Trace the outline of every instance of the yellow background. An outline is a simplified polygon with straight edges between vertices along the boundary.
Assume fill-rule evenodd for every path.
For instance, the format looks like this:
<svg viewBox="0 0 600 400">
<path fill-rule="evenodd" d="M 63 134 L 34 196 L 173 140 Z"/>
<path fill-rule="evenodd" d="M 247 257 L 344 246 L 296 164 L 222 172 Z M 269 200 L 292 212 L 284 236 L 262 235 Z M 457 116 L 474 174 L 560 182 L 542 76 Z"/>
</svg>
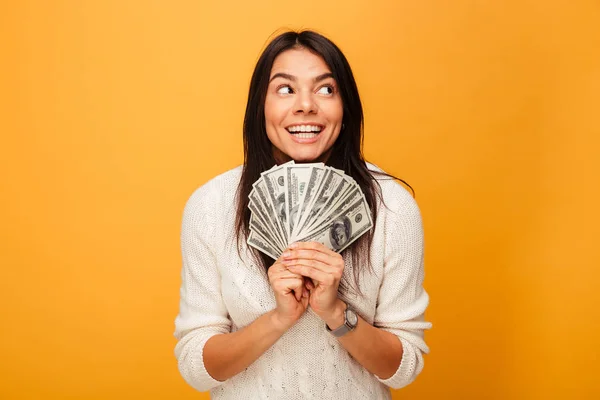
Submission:
<svg viewBox="0 0 600 400">
<path fill-rule="evenodd" d="M 354 69 L 366 111 L 366 156 L 376 164 L 408 181 L 416 190 L 426 229 L 426 286 L 432 300 L 427 316 L 435 326 L 426 336 L 431 349 L 424 372 L 414 384 L 393 394 L 397 399 L 600 399 L 598 377 L 599 304 L 598 239 L 600 100 L 600 4 L 596 1 L 300 1 L 64 1 L 1 2 L 0 9 L 0 196 L 1 256 L 0 399 L 208 399 L 187 386 L 179 375 L 173 353 L 173 322 L 178 310 L 180 274 L 179 231 L 184 203 L 196 187 L 242 161 L 241 127 L 251 71 L 267 39 L 280 27 L 317 29 L 340 45 Z"/>
</svg>

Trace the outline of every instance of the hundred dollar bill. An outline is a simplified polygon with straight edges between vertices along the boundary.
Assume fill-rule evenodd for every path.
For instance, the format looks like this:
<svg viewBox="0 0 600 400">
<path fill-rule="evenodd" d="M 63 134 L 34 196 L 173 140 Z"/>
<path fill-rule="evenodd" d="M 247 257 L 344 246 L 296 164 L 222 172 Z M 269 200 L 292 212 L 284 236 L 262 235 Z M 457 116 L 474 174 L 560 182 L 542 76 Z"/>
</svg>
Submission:
<svg viewBox="0 0 600 400">
<path fill-rule="evenodd" d="M 362 192 L 360 187 L 352 177 L 344 174 L 343 177 L 343 181 L 341 184 L 341 192 L 332 196 L 329 203 L 324 208 L 321 212 L 312 223 L 312 226 L 307 229 L 312 230 L 316 225 L 321 223 L 323 218 L 327 215 L 331 215 L 341 202 L 346 201 L 349 195 L 354 195 L 355 188 Z M 336 192 L 338 189 L 336 187 Z"/>
<path fill-rule="evenodd" d="M 281 234 L 286 244 L 288 242 L 287 217 L 287 208 L 285 203 L 286 199 L 285 186 L 285 167 L 294 163 L 294 161 L 290 161 L 290 162 L 277 166 L 268 171 L 260 173 L 266 187 L 268 196 L 275 213 L 275 221 Z"/>
<path fill-rule="evenodd" d="M 285 191 L 286 195 L 287 219 L 287 223 L 286 227 L 288 231 L 288 237 L 292 236 L 300 207 L 311 174 L 312 168 L 323 165 L 319 163 L 314 163 L 310 164 L 295 164 L 286 167 Z"/>
<path fill-rule="evenodd" d="M 268 171 L 263 172 L 250 193 L 248 206 L 251 211 L 249 245 L 275 259 L 282 253 L 290 242 L 298 240 L 309 241 L 317 241 L 336 251 L 341 252 L 363 234 L 372 228 L 372 219 L 368 204 L 360 187 L 356 181 L 342 171 L 326 166 L 322 163 L 304 164 L 296 164 L 292 161 L 280 166 L 275 166 Z"/>
<path fill-rule="evenodd" d="M 248 238 L 247 243 L 251 246 L 264 253 L 275 260 L 279 257 L 277 256 L 278 252 L 270 245 L 266 239 L 260 236 L 260 234 L 255 231 L 251 231 Z"/>
<path fill-rule="evenodd" d="M 257 188 L 258 185 L 254 184 L 256 185 L 251 192 L 249 196 L 249 207 L 252 213 L 256 213 L 257 215 L 263 223 L 264 227 L 268 229 L 273 240 L 283 246 L 283 241 L 277 233 L 278 230 L 275 224 L 275 221 L 270 218 L 269 214 L 268 206 L 270 206 L 270 203 L 266 202 L 266 197 L 264 196 L 264 192 L 260 191 Z M 262 192 L 262 196 L 258 194 Z"/>
<path fill-rule="evenodd" d="M 283 251 L 282 245 L 275 241 L 273 237 L 269 234 L 269 230 L 263 225 L 258 216 L 252 213 L 250 218 L 249 225 L 251 230 L 255 231 L 261 235 L 272 247 L 280 253 L 284 252 Z"/>
<path fill-rule="evenodd" d="M 324 173 L 320 181 L 314 190 L 312 195 L 305 207 L 303 208 L 304 212 L 300 217 L 297 226 L 297 231 L 299 235 L 304 233 L 304 229 L 308 218 L 314 215 L 313 210 L 316 200 L 320 197 L 321 191 L 323 186 L 329 186 L 331 180 L 330 177 L 330 167 L 323 166 Z"/>
<path fill-rule="evenodd" d="M 290 242 L 298 240 L 296 238 L 297 234 L 298 236 L 300 223 L 303 222 L 302 217 L 309 208 L 308 207 L 311 203 L 316 190 L 319 186 L 324 174 L 326 170 L 324 167 L 313 167 L 306 186 L 305 192 L 300 205 L 298 214 L 297 219 L 294 224 L 294 229 Z"/>
<path fill-rule="evenodd" d="M 328 172 L 324 175 L 322 183 L 317 193 L 314 197 L 313 202 L 308 210 L 310 210 L 306 216 L 301 228 L 301 231 L 306 231 L 306 229 L 311 227 L 323 213 L 326 207 L 335 196 L 340 194 L 340 191 L 336 191 L 340 183 L 344 181 L 343 176 L 343 172 L 341 172 L 332 168 L 328 168 Z"/>
<path fill-rule="evenodd" d="M 328 214 L 323 216 L 320 222 L 309 229 L 303 230 L 303 236 L 309 235 L 314 232 L 320 229 L 324 226 L 329 225 L 332 220 L 336 218 L 341 214 L 342 214 L 358 200 L 362 200 L 367 204 L 365 199 L 362 197 L 362 193 L 359 188 L 356 187 L 352 189 L 350 194 L 346 196 L 343 200 L 337 203 L 334 208 L 330 210 Z"/>
<path fill-rule="evenodd" d="M 344 200 L 354 186 L 347 180 L 342 178 L 338 182 L 335 188 L 328 197 L 325 203 L 316 213 L 314 217 L 310 220 L 305 229 L 309 231 L 320 224 L 325 216 L 331 213 L 336 208 L 334 208 L 339 202 Z"/>
<path fill-rule="evenodd" d="M 324 226 L 315 232 L 301 239 L 304 241 L 313 241 L 321 243 L 332 250 L 338 252 L 342 251 L 372 227 L 372 221 L 367 203 L 360 197 L 349 207 L 341 214 L 332 219 L 330 223 Z"/>
<path fill-rule="evenodd" d="M 279 227 L 278 218 L 275 210 L 269 198 L 268 189 L 264 180 L 265 179 L 260 179 L 254 183 L 253 186 L 256 190 L 256 195 L 259 200 L 264 208 L 266 212 L 266 216 L 270 221 L 274 228 L 274 233 L 277 237 L 281 243 L 287 244 L 287 238 L 283 237 L 283 233 Z"/>
</svg>

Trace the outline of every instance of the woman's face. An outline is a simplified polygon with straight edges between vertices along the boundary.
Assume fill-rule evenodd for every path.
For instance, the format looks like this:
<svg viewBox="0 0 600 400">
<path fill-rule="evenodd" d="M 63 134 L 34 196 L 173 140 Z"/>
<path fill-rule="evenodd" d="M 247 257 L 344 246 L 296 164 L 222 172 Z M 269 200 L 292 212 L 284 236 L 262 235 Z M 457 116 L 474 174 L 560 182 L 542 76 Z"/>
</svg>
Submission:
<svg viewBox="0 0 600 400">
<path fill-rule="evenodd" d="M 277 163 L 293 160 L 300 162 L 325 161 L 342 128 L 343 106 L 337 85 L 328 66 L 321 57 L 305 49 L 290 49 L 278 55 L 273 64 L 265 104 L 266 133 L 273 146 L 273 152 Z"/>
</svg>

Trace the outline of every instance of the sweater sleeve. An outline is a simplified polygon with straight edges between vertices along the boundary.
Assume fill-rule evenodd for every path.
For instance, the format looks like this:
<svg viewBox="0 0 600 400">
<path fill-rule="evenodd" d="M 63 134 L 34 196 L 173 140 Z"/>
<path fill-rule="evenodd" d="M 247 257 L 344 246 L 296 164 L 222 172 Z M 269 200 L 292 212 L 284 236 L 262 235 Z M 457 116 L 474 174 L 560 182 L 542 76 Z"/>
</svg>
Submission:
<svg viewBox="0 0 600 400">
<path fill-rule="evenodd" d="M 422 287 L 424 277 L 423 260 L 424 249 L 422 223 L 418 207 L 414 199 L 404 190 L 399 200 L 399 207 L 393 207 L 388 213 L 385 229 L 384 277 L 380 288 L 374 322 L 374 326 L 392 333 L 398 337 L 402 345 L 403 351 L 401 362 L 396 372 L 387 379 L 377 379 L 391 388 L 398 389 L 411 383 L 423 369 L 423 353 L 428 353 L 429 349 L 424 340 L 424 329 L 430 329 L 432 325 L 424 320 L 424 313 L 429 301 L 428 295 Z"/>
<path fill-rule="evenodd" d="M 216 224 L 215 218 L 216 202 L 206 184 L 196 191 L 189 199 L 184 210 L 181 234 L 182 264 L 179 313 L 176 318 L 174 335 L 178 341 L 175 348 L 175 352 L 180 372 L 187 383 L 199 391 L 207 391 L 223 383 L 210 376 L 205 367 L 203 359 L 203 348 L 208 339 L 217 334 L 229 333 L 231 329 L 231 321 L 221 295 L 220 275 L 217 266 L 214 243 Z"/>
</svg>

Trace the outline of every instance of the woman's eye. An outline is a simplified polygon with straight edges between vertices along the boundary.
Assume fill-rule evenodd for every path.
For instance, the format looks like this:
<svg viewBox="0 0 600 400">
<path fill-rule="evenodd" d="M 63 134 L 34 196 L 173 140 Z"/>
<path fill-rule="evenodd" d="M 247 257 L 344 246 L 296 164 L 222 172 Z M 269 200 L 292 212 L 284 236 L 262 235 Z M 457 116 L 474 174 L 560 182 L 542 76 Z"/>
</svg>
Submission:
<svg viewBox="0 0 600 400">
<path fill-rule="evenodd" d="M 324 94 L 329 95 L 333 94 L 334 90 L 332 86 L 324 86 L 320 88 L 318 92 L 320 94 Z"/>
<path fill-rule="evenodd" d="M 277 92 L 279 94 L 292 94 L 293 92 L 290 86 L 283 86 L 279 88 L 278 87 Z"/>
</svg>

